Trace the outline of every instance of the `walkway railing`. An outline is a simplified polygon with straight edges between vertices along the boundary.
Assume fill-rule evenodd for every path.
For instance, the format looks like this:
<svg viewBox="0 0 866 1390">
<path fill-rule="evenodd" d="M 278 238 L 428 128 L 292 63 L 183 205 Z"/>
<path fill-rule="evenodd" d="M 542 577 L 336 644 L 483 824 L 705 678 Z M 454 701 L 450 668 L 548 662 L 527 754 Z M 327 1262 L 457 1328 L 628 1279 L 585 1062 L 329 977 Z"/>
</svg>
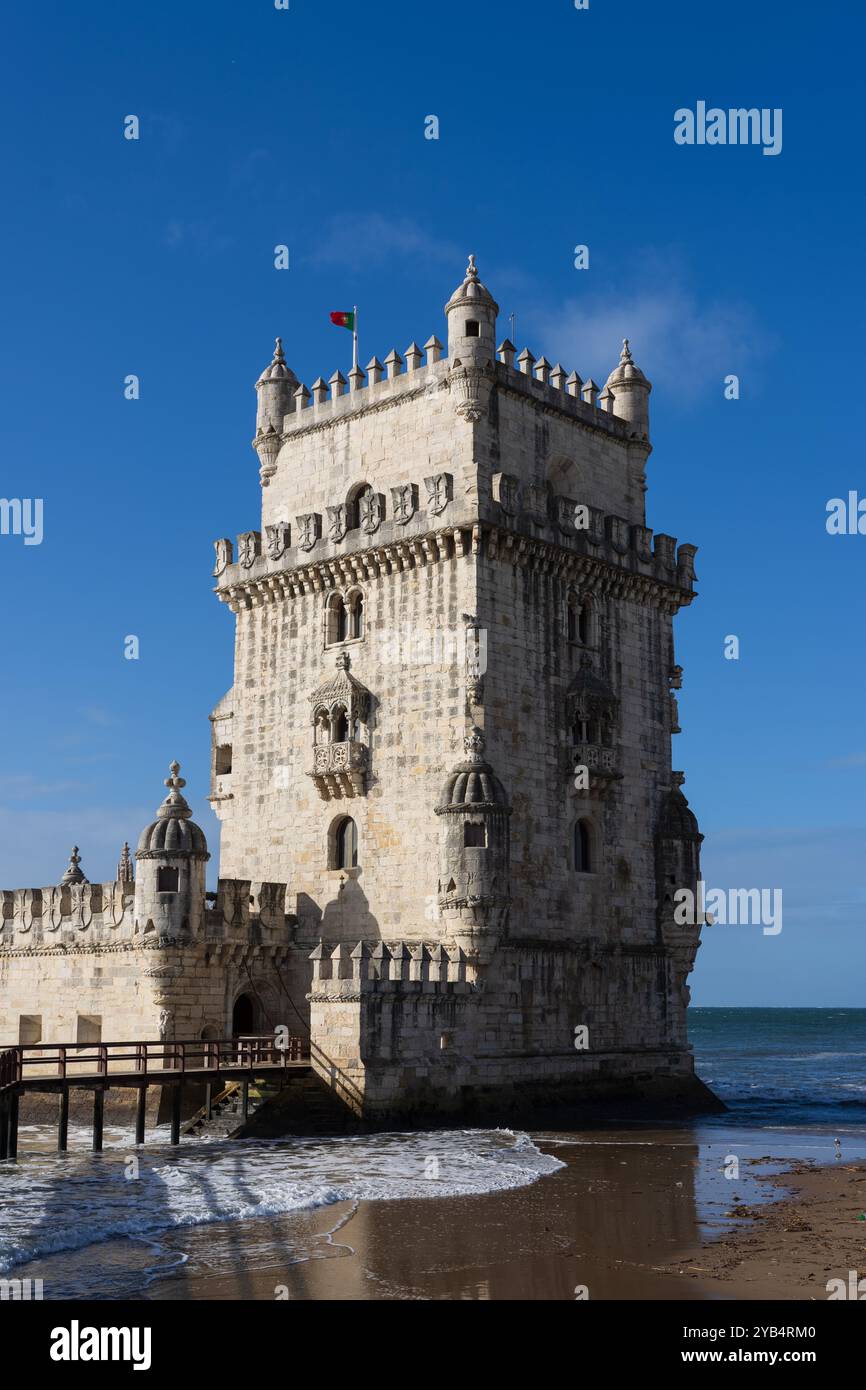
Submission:
<svg viewBox="0 0 866 1390">
<path fill-rule="evenodd" d="M 309 1052 L 309 1044 L 299 1037 L 288 1037 L 284 1045 L 278 1045 L 273 1034 L 220 1040 L 173 1040 L 62 1044 L 56 1043 L 19 1045 L 0 1051 L 0 1092 L 11 1086 L 28 1088 L 28 1083 L 58 1079 L 71 1082 L 102 1079 L 122 1073 L 143 1079 L 167 1072 L 181 1075 L 211 1073 L 278 1067 L 302 1060 Z"/>
</svg>

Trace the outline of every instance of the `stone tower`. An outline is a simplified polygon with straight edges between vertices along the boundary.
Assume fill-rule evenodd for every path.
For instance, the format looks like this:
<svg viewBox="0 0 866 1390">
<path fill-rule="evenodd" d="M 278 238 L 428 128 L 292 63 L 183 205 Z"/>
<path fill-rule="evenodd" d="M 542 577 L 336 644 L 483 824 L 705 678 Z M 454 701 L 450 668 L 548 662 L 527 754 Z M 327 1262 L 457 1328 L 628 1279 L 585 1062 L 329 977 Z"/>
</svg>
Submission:
<svg viewBox="0 0 866 1390">
<path fill-rule="evenodd" d="M 215 591 L 235 616 L 235 683 L 212 712 L 213 804 L 222 822 L 221 873 L 228 879 L 285 883 L 292 938 L 286 999 L 310 1031 L 322 1072 L 355 1107 L 371 1115 L 482 1107 L 509 1114 L 527 1092 L 559 1099 L 653 1091 L 700 1100 L 685 1028 L 686 983 L 698 943 L 698 928 L 677 928 L 669 908 L 673 888 L 696 888 L 700 836 L 670 759 L 676 721 L 673 617 L 694 598 L 694 547 L 648 529 L 645 508 L 650 384 L 626 343 L 605 388 L 495 336 L 498 308 L 471 256 L 465 276 L 446 304 L 447 354 L 435 335 L 359 370 L 300 385 L 279 347 L 259 383 L 255 448 L 261 463 L 261 527 L 216 542 Z"/>
</svg>

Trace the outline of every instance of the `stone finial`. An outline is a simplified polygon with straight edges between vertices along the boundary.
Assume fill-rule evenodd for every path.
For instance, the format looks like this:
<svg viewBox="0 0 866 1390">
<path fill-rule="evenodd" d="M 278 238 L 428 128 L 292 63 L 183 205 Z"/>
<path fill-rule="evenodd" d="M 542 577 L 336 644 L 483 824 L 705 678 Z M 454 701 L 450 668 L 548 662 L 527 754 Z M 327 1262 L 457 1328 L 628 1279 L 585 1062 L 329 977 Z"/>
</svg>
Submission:
<svg viewBox="0 0 866 1390">
<path fill-rule="evenodd" d="M 338 669 L 349 671 L 351 662 L 350 654 L 346 652 L 340 652 L 336 658 L 336 665 Z"/>
<path fill-rule="evenodd" d="M 422 351 L 414 339 L 405 352 L 405 358 L 406 368 L 408 372 L 412 372 L 418 369 L 421 363 L 422 355 Z"/>
<path fill-rule="evenodd" d="M 312 393 L 314 402 L 317 406 L 321 404 L 327 399 L 328 393 L 328 385 L 320 375 L 314 382 L 312 388 Z"/>
<path fill-rule="evenodd" d="M 497 354 L 500 361 L 510 369 L 513 369 L 516 349 L 513 343 L 506 337 L 500 344 L 497 349 Z"/>
<path fill-rule="evenodd" d="M 272 365 L 285 365 L 285 359 L 281 337 L 277 336 L 275 340 L 275 347 Z"/>
<path fill-rule="evenodd" d="M 520 372 L 531 377 L 532 371 L 532 367 L 536 359 L 528 348 L 524 348 L 517 358 L 518 368 Z"/>
<path fill-rule="evenodd" d="M 573 397 L 578 397 L 582 390 L 583 384 L 582 379 L 576 371 L 572 371 L 567 378 L 565 383 L 566 393 Z"/>
<path fill-rule="evenodd" d="M 383 365 L 379 359 L 374 356 L 368 363 L 366 367 L 369 385 L 373 385 L 378 383 L 382 380 L 383 372 Z"/>
<path fill-rule="evenodd" d="M 398 375 L 403 362 L 402 358 L 395 348 L 385 357 L 385 365 L 388 380 L 392 380 Z"/>
<path fill-rule="evenodd" d="M 68 866 L 60 880 L 62 886 L 73 884 L 83 884 L 89 881 L 84 874 L 80 867 L 80 861 L 79 848 L 76 844 L 72 849 Z"/>
<path fill-rule="evenodd" d="M 550 364 L 546 356 L 542 355 L 537 361 L 535 365 L 534 372 L 535 378 L 545 384 L 547 384 L 550 367 Z"/>
<path fill-rule="evenodd" d="M 581 395 L 584 402 L 594 407 L 596 405 L 599 393 L 599 387 L 591 377 L 583 386 L 581 391 Z"/>
<path fill-rule="evenodd" d="M 629 365 L 634 366 L 634 364 L 629 345 L 629 340 L 626 338 L 623 339 L 623 345 L 620 357 L 620 365 L 622 366 Z"/>
<path fill-rule="evenodd" d="M 296 403 L 296 410 L 300 411 L 306 408 L 311 398 L 311 392 L 304 384 L 300 384 L 294 393 L 294 399 Z"/>
<path fill-rule="evenodd" d="M 353 367 L 350 371 L 348 377 L 350 393 L 353 393 L 363 388 L 365 377 L 363 370 L 358 367 Z"/>
<path fill-rule="evenodd" d="M 431 335 L 423 347 L 427 355 L 427 366 L 433 365 L 441 359 L 443 351 L 443 345 L 435 335 Z"/>
<path fill-rule="evenodd" d="M 129 844 L 124 841 L 117 870 L 117 881 L 121 883 L 132 883 L 134 878 L 133 867 L 130 853 Z"/>
<path fill-rule="evenodd" d="M 179 776 L 180 764 L 175 760 L 170 765 L 169 770 L 171 775 L 168 779 L 164 779 L 164 784 L 169 790 L 168 795 L 158 809 L 157 818 L 189 819 L 192 814 L 191 809 L 180 791 L 186 784 L 186 780 Z"/>
<path fill-rule="evenodd" d="M 485 741 L 483 733 L 478 727 L 474 725 L 464 738 L 464 747 L 468 760 L 472 762 L 482 762 L 485 745 Z"/>
<path fill-rule="evenodd" d="M 343 395 L 347 384 L 346 379 L 338 369 L 332 375 L 329 380 L 331 392 L 331 399 L 334 400 Z"/>
<path fill-rule="evenodd" d="M 476 265 L 476 259 L 474 254 L 470 253 L 468 257 L 468 262 L 465 279 L 476 280 L 478 279 L 478 271 Z"/>
</svg>

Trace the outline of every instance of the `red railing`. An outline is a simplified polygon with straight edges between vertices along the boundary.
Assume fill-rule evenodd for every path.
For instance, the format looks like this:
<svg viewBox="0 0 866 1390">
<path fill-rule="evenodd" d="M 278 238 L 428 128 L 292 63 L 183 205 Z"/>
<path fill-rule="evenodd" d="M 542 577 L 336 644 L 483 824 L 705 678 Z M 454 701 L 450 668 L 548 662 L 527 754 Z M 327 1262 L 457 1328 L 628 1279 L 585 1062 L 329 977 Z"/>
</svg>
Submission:
<svg viewBox="0 0 866 1390">
<path fill-rule="evenodd" d="M 249 1036 L 220 1040 L 171 1040 L 67 1044 L 49 1043 L 13 1046 L 0 1052 L 0 1090 L 41 1080 L 74 1080 L 124 1074 L 156 1078 L 156 1074 L 218 1074 L 222 1071 L 254 1071 L 264 1068 L 279 1068 L 309 1057 L 309 1042 L 295 1036 L 287 1036 L 284 1046 L 272 1036 Z"/>
</svg>

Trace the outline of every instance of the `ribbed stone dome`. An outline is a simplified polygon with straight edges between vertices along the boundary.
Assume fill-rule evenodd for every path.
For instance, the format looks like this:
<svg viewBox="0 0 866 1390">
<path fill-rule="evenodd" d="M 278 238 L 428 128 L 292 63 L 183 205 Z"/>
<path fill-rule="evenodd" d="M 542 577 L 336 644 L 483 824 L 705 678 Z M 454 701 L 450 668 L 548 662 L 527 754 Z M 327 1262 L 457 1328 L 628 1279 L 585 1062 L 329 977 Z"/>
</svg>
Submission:
<svg viewBox="0 0 866 1390">
<path fill-rule="evenodd" d="M 466 275 L 462 283 L 455 290 L 445 308 L 446 314 L 451 309 L 461 304 L 486 304 L 492 309 L 494 316 L 498 313 L 498 306 L 490 293 L 479 279 L 474 256 L 470 256 Z"/>
<path fill-rule="evenodd" d="M 274 356 L 272 362 L 264 370 L 256 383 L 257 387 L 269 381 L 287 381 L 297 386 L 298 382 L 292 370 L 287 367 L 282 345 L 282 339 L 278 337 L 276 341 Z"/>
<path fill-rule="evenodd" d="M 192 812 L 180 790 L 185 784 L 185 780 L 179 777 L 179 763 L 173 762 L 170 766 L 171 777 L 164 781 L 170 792 L 156 812 L 156 819 L 141 832 L 135 858 L 149 857 L 157 855 L 182 856 L 206 859 L 210 858 L 204 833 L 191 819 Z"/>
<path fill-rule="evenodd" d="M 668 794 L 662 810 L 658 833 L 662 838 L 683 839 L 703 839 L 699 832 L 697 818 L 689 807 L 688 802 L 679 785 L 675 785 Z"/>
<path fill-rule="evenodd" d="M 506 792 L 491 766 L 482 758 L 483 738 L 479 730 L 475 729 L 463 740 L 470 758 L 453 769 L 442 788 L 436 810 L 436 814 L 464 810 L 493 809 L 506 812 L 511 810 Z"/>
<path fill-rule="evenodd" d="M 143 830 L 138 841 L 137 854 L 160 852 L 168 854 L 185 854 L 208 857 L 206 839 L 203 830 L 191 820 L 167 819 L 157 820 Z"/>
<path fill-rule="evenodd" d="M 606 387 L 614 386 L 627 381 L 631 382 L 636 381 L 649 385 L 647 378 L 640 368 L 635 364 L 630 349 L 628 339 L 624 339 L 619 365 L 610 374 L 606 383 Z"/>
</svg>

